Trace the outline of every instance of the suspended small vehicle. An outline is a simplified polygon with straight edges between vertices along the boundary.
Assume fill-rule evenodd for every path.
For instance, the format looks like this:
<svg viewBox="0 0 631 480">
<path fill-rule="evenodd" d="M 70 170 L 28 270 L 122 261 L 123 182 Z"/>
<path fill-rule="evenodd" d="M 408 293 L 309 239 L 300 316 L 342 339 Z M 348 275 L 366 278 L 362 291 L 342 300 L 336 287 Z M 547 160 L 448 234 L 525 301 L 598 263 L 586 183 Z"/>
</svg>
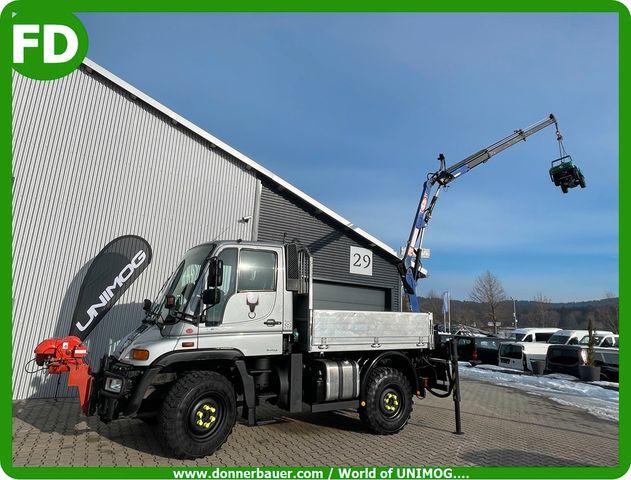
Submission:
<svg viewBox="0 0 631 480">
<path fill-rule="evenodd" d="M 586 184 L 584 176 L 582 172 L 578 166 L 574 164 L 571 156 L 567 154 L 563 145 L 562 136 L 557 129 L 557 139 L 559 143 L 559 158 L 551 162 L 551 167 L 549 171 L 550 177 L 555 186 L 560 186 L 563 193 L 567 193 L 569 188 L 573 188 L 580 185 L 581 188 L 585 188 Z"/>
</svg>

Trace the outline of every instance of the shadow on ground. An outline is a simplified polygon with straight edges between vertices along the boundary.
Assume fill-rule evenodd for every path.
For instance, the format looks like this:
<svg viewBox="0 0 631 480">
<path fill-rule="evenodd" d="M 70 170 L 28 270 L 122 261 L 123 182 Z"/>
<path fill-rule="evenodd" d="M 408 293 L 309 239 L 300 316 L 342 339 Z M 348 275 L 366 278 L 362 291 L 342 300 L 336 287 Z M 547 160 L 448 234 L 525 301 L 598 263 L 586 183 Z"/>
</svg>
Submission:
<svg viewBox="0 0 631 480">
<path fill-rule="evenodd" d="M 13 416 L 40 431 L 46 433 L 54 433 L 64 436 L 87 434 L 86 442 L 98 442 L 100 436 L 122 446 L 160 457 L 169 458 L 168 452 L 161 444 L 156 433 L 157 423 L 154 419 L 143 420 L 134 418 L 104 424 L 96 416 L 86 417 L 81 414 L 76 399 L 41 399 L 36 402 L 21 401 L 13 403 Z M 348 411 L 327 412 L 314 414 L 307 413 L 288 414 L 280 409 L 267 405 L 260 408 L 258 414 L 259 425 L 266 425 L 272 429 L 295 430 L 291 427 L 296 421 L 311 426 L 315 429 L 324 427 L 362 434 L 369 434 L 355 413 Z M 238 414 L 237 425 L 247 428 L 244 420 Z M 54 414 L 49 415 L 42 414 L 45 410 Z"/>
<path fill-rule="evenodd" d="M 581 466 L 586 467 L 595 465 L 584 462 L 579 463 L 573 461 L 535 452 L 530 452 L 511 449 L 488 449 L 466 452 L 461 455 L 463 459 L 476 465 L 530 466 Z M 510 458 L 510 464 L 505 463 Z"/>
</svg>

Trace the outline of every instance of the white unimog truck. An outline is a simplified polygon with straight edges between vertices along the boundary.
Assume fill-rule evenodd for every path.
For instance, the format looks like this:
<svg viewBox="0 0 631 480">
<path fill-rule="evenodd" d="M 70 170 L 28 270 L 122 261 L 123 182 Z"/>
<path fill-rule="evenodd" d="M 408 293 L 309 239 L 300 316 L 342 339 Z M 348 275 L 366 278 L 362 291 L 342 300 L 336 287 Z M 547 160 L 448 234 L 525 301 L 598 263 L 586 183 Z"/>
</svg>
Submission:
<svg viewBox="0 0 631 480">
<path fill-rule="evenodd" d="M 259 242 L 222 242 L 197 246 L 187 252 L 155 302 L 145 301 L 146 317 L 138 328 L 122 341 L 114 354 L 103 358 L 100 370 L 88 377 L 87 385 L 74 384 L 89 391 L 80 395 L 84 411 L 108 422 L 123 416 L 155 416 L 162 440 L 177 457 L 194 458 L 211 454 L 225 442 L 235 423 L 238 409 L 242 406 L 243 416 L 250 426 L 256 424 L 256 407 L 266 401 L 290 412 L 319 412 L 343 409 L 357 409 L 362 420 L 372 432 L 391 435 L 403 428 L 410 418 L 413 395 L 424 396 L 427 387 L 450 392 L 453 374 L 448 361 L 430 358 L 434 344 L 431 314 L 423 313 L 334 311 L 313 309 L 312 278 L 312 260 L 308 251 L 294 243 L 285 245 Z M 72 358 L 73 348 L 83 354 L 85 346 L 71 343 L 64 346 Z"/>
<path fill-rule="evenodd" d="M 436 354 L 431 313 L 421 313 L 417 297 L 417 281 L 428 276 L 420 261 L 424 257 L 423 238 L 441 189 L 497 154 L 550 125 L 558 126 L 553 114 L 543 120 L 509 136 L 447 168 L 443 154 L 439 155 L 440 169 L 427 176 L 405 251 L 398 266 L 407 312 L 362 312 L 313 309 L 312 260 L 308 250 L 295 243 L 281 244 L 254 242 L 224 241 L 197 246 L 187 252 L 155 302 L 145 300 L 146 317 L 140 326 L 123 341 L 113 355 L 104 357 L 96 374 L 84 361 L 88 351 L 82 341 L 150 260 L 150 245 L 132 234 L 109 243 L 92 263 L 89 272 L 106 271 L 122 258 L 126 259 L 108 278 L 93 301 L 85 304 L 78 301 L 75 310 L 84 316 L 74 323 L 69 337 L 48 339 L 37 346 L 35 361 L 53 374 L 68 372 L 68 384 L 78 388 L 82 411 L 108 422 L 123 416 L 156 416 L 163 441 L 177 457 L 194 458 L 209 455 L 223 444 L 234 426 L 239 406 L 248 425 L 256 424 L 256 407 L 267 401 L 289 412 L 318 412 L 355 408 L 368 429 L 377 434 L 392 434 L 402 429 L 409 420 L 414 395 L 422 397 L 427 391 L 444 398 L 454 392 L 456 431 L 460 433 L 459 396 L 456 353 Z M 117 253 L 117 247 L 136 243 L 146 247 L 128 248 L 129 257 Z M 557 127 L 557 140 L 563 153 L 562 138 Z"/>
</svg>

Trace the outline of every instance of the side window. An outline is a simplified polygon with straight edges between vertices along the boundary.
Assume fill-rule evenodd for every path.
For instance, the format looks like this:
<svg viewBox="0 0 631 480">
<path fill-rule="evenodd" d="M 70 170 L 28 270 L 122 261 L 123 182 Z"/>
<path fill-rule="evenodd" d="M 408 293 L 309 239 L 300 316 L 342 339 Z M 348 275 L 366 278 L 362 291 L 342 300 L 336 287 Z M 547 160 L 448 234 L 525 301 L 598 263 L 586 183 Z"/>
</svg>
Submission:
<svg viewBox="0 0 631 480">
<path fill-rule="evenodd" d="M 552 333 L 537 333 L 535 334 L 536 338 L 536 341 L 539 342 L 547 342 L 547 340 L 554 334 Z"/>
<path fill-rule="evenodd" d="M 276 253 L 269 251 L 242 249 L 240 253 L 238 279 L 238 291 L 271 291 L 275 290 L 276 284 Z"/>
<path fill-rule="evenodd" d="M 579 343 L 579 342 L 577 337 L 573 337 L 568 341 L 568 345 L 578 345 Z"/>
<path fill-rule="evenodd" d="M 532 336 L 532 334 L 529 334 L 521 341 L 526 342 L 531 342 L 533 341 Z"/>
<path fill-rule="evenodd" d="M 209 308 L 206 313 L 206 324 L 217 325 L 221 323 L 226 304 L 231 295 L 235 292 L 236 288 L 237 256 L 237 249 L 229 248 L 224 250 L 219 254 L 218 258 L 223 261 L 223 270 L 222 285 L 218 287 L 221 292 L 221 298 L 219 303 Z"/>
</svg>

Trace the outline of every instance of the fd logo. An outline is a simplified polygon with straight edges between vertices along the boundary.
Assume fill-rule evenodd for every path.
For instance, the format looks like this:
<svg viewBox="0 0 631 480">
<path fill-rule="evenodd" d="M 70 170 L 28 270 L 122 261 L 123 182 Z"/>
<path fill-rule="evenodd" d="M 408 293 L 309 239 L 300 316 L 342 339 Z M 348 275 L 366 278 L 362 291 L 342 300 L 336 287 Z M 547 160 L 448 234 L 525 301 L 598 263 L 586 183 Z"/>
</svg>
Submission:
<svg viewBox="0 0 631 480">
<path fill-rule="evenodd" d="M 50 12 L 45 14 L 28 10 L 17 12 L 12 18 L 12 58 L 13 68 L 24 76 L 39 80 L 50 80 L 60 78 L 73 72 L 79 67 L 87 54 L 88 44 L 87 32 L 79 19 L 70 13 Z"/>
<path fill-rule="evenodd" d="M 75 56 L 78 50 L 78 38 L 76 33 L 70 27 L 63 25 L 44 25 L 42 38 L 40 35 L 40 25 L 34 24 L 22 24 L 18 25 L 14 25 L 13 50 L 13 60 L 14 64 L 24 64 L 24 50 L 27 48 L 34 48 L 39 50 L 39 44 L 41 38 L 43 50 L 43 63 L 51 64 L 68 62 Z M 61 49 L 61 53 L 56 53 L 56 43 L 63 44 L 65 40 L 65 44 Z"/>
</svg>

